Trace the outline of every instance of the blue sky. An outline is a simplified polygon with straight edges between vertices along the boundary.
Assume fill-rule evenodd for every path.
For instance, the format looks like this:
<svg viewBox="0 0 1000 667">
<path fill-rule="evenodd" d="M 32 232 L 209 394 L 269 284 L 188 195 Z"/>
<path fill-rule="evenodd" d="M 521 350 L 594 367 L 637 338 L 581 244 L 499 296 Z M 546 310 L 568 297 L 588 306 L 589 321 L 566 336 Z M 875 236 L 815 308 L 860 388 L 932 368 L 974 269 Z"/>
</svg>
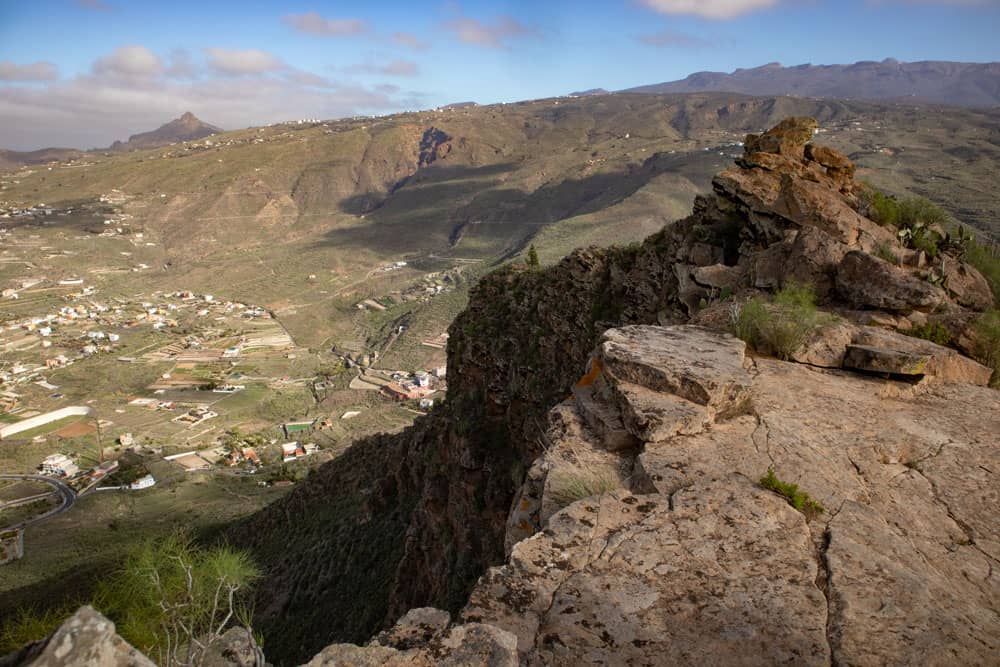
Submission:
<svg viewBox="0 0 1000 667">
<path fill-rule="evenodd" d="M 440 2 L 237 2 L 176 0 L 168 3 L 125 0 L 0 0 L 0 146 L 28 150 L 46 145 L 99 146 L 158 125 L 189 109 L 205 120 L 230 129 L 288 119 L 391 112 L 468 100 L 484 103 L 546 97 L 592 87 L 615 89 L 677 79 L 699 70 L 727 71 L 771 62 L 828 64 L 880 59 L 1000 61 L 1000 0 L 565 0 L 506 2 L 447 0 Z"/>
</svg>

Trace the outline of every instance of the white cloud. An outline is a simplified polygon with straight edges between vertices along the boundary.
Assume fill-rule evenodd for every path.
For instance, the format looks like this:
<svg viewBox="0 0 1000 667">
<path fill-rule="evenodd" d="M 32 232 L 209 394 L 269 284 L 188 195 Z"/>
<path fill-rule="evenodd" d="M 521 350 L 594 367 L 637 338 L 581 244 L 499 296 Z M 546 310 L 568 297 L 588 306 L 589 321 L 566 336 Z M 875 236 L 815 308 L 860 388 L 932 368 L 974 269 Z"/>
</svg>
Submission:
<svg viewBox="0 0 1000 667">
<path fill-rule="evenodd" d="M 140 78 L 159 75 L 163 70 L 163 64 L 160 58 L 147 48 L 139 45 L 129 45 L 117 49 L 111 54 L 95 61 L 92 67 L 94 73 L 100 75 L 109 75 Z"/>
<path fill-rule="evenodd" d="M 413 62 L 404 60 L 394 60 L 383 65 L 377 65 L 368 63 L 355 65 L 347 69 L 349 72 L 394 76 L 415 76 L 420 72 L 417 64 Z"/>
<path fill-rule="evenodd" d="M 204 50 L 209 59 L 209 67 L 221 74 L 234 76 L 265 73 L 285 69 L 285 64 L 268 52 L 258 49 L 228 49 L 211 47 Z"/>
<path fill-rule="evenodd" d="M 28 64 L 19 64 L 8 61 L 0 61 L 0 81 L 18 81 L 22 82 L 33 81 L 49 81 L 58 78 L 58 69 L 53 63 L 45 61 L 40 61 Z"/>
<path fill-rule="evenodd" d="M 309 12 L 301 15 L 286 15 L 282 20 L 297 31 L 319 36 L 332 37 L 350 36 L 367 32 L 368 28 L 366 22 L 358 19 L 328 19 L 315 12 Z"/>
<path fill-rule="evenodd" d="M 104 147 L 131 134 L 150 130 L 189 109 L 206 122 L 226 128 L 237 128 L 305 117 L 329 118 L 403 110 L 421 106 L 419 95 L 386 86 L 372 87 L 331 81 L 310 73 L 288 68 L 278 72 L 252 77 L 227 76 L 180 80 L 163 75 L 150 78 L 124 77 L 90 74 L 42 85 L 5 85 L 0 100 L 0 147 L 22 150 L 31 150 L 47 146 Z"/>
<path fill-rule="evenodd" d="M 424 50 L 428 48 L 429 44 L 422 40 L 412 33 L 404 32 L 396 32 L 392 34 L 392 39 L 396 44 L 416 50 Z"/>
<path fill-rule="evenodd" d="M 751 12 L 770 8 L 776 6 L 780 0 L 640 0 L 641 4 L 654 11 L 665 14 L 680 15 L 691 15 L 711 19 L 730 19 Z"/>
<path fill-rule="evenodd" d="M 492 22 L 482 22 L 470 17 L 461 16 L 443 24 L 444 28 L 454 33 L 461 42 L 487 48 L 500 48 L 504 46 L 506 41 L 513 38 L 523 37 L 535 34 L 535 30 L 509 16 L 499 17 Z"/>
</svg>

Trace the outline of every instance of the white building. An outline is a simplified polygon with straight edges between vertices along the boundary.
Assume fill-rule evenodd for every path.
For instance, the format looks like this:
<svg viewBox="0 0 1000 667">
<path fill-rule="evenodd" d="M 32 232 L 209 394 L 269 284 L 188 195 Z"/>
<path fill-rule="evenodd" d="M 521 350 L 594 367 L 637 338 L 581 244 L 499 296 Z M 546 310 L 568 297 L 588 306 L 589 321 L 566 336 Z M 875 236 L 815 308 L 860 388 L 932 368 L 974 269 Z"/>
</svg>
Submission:
<svg viewBox="0 0 1000 667">
<path fill-rule="evenodd" d="M 43 474 L 69 478 L 74 476 L 79 473 L 79 467 L 67 456 L 63 454 L 52 454 L 44 459 L 40 467 Z"/>
</svg>

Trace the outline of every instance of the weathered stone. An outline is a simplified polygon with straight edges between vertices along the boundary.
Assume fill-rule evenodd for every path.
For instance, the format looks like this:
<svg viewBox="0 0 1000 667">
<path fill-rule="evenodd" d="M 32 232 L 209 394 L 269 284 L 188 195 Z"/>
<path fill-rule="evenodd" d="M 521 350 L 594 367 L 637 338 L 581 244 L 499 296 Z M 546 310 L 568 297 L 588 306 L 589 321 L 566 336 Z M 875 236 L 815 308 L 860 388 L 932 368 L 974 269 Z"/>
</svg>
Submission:
<svg viewBox="0 0 1000 667">
<path fill-rule="evenodd" d="M 846 170 L 854 170 L 855 164 L 847 156 L 832 148 L 826 146 L 810 143 L 806 145 L 804 150 L 805 158 L 818 163 L 825 167 Z"/>
<path fill-rule="evenodd" d="M 628 431 L 622 421 L 620 414 L 595 392 L 593 386 L 587 385 L 578 385 L 573 388 L 573 393 L 577 409 L 587 424 L 594 432 L 604 449 L 615 451 L 629 448 L 637 444 L 634 438 Z"/>
<path fill-rule="evenodd" d="M 499 628 L 478 623 L 470 623 L 454 627 L 446 634 L 436 635 L 425 643 L 403 650 L 375 643 L 362 647 L 351 644 L 334 644 L 327 647 L 307 663 L 307 667 L 426 667 L 466 667 L 470 665 L 480 665 L 492 667 L 514 667 L 518 666 L 517 653 L 517 640 L 512 634 Z"/>
<path fill-rule="evenodd" d="M 782 174 L 779 195 L 774 201 L 773 208 L 775 212 L 798 225 L 817 227 L 835 240 L 853 249 L 871 250 L 877 243 L 890 244 L 896 242 L 891 233 L 856 212 L 840 194 L 823 184 L 798 179 L 788 174 Z"/>
<path fill-rule="evenodd" d="M 374 641 L 379 645 L 404 650 L 419 647 L 426 644 L 444 633 L 450 622 L 450 614 L 446 611 L 430 607 L 422 607 L 409 610 L 393 627 L 379 634 Z"/>
<path fill-rule="evenodd" d="M 617 383 L 614 388 L 622 414 L 622 418 L 629 431 L 643 442 L 658 442 L 680 434 L 700 432 L 710 421 L 709 413 L 706 407 L 677 396 L 661 392 L 657 392 L 629 382 L 622 381 Z"/>
<path fill-rule="evenodd" d="M 605 371 L 615 381 L 625 381 L 657 391 L 671 393 L 717 412 L 731 408 L 745 398 L 750 386 L 750 376 L 745 367 L 745 343 L 729 334 L 694 326 L 656 327 L 646 326 L 629 326 L 606 331 L 596 356 L 603 362 Z"/>
<path fill-rule="evenodd" d="M 632 467 L 632 455 L 610 451 L 603 440 L 586 423 L 572 399 L 557 405 L 549 414 L 549 426 L 545 436 L 547 446 L 544 454 L 533 462 L 512 504 L 508 517 L 505 539 L 505 553 L 509 554 L 515 544 L 541 530 L 552 515 L 574 500 L 573 493 L 578 493 L 589 484 L 596 487 L 595 492 L 625 487 Z M 617 422 L 622 423 L 622 418 L 612 405 L 603 409 L 614 415 Z M 633 436 L 626 433 L 629 445 L 634 447 L 637 442 Z"/>
<path fill-rule="evenodd" d="M 994 305 L 994 295 L 988 282 L 978 270 L 964 262 L 950 261 L 946 259 L 943 263 L 944 269 L 944 284 L 945 288 L 954 301 L 960 305 L 980 311 L 986 310 Z"/>
<path fill-rule="evenodd" d="M 926 376 L 926 381 L 936 383 L 969 384 L 985 386 L 989 383 L 992 373 L 991 369 L 951 349 L 926 340 L 904 335 L 877 327 L 867 326 L 858 329 L 852 341 L 855 345 L 897 351 L 915 358 L 925 356 L 927 360 L 923 367 L 922 374 Z"/>
<path fill-rule="evenodd" d="M 155 667 L 154 663 L 116 634 L 114 624 L 90 606 L 83 606 L 69 618 L 48 638 L 27 646 L 15 653 L 0 659 L 0 664 L 7 667 Z"/>
<path fill-rule="evenodd" d="M 801 284 L 811 284 L 817 297 L 823 301 L 834 290 L 837 268 L 849 249 L 847 245 L 836 240 L 817 228 L 807 227 L 799 231 L 791 245 L 785 264 L 780 267 L 782 274 L 779 278 L 783 284 L 793 279 Z"/>
<path fill-rule="evenodd" d="M 828 326 L 824 326 L 811 333 L 808 339 L 791 356 L 791 361 L 827 368 L 839 368 L 843 366 L 846 349 L 852 342 L 858 328 L 850 323 L 838 322 Z"/>
<path fill-rule="evenodd" d="M 664 496 L 635 496 L 623 491 L 576 503 L 551 519 L 549 530 L 517 545 L 507 566 L 491 569 L 480 581 L 461 617 L 486 622 L 515 633 L 522 664 L 543 665 L 580 663 L 633 665 L 652 664 L 829 664 L 829 651 L 825 636 L 826 601 L 815 585 L 816 565 L 809 531 L 803 518 L 783 500 L 740 477 L 728 477 L 680 491 L 670 500 Z"/>
<path fill-rule="evenodd" d="M 804 158 L 804 147 L 812 138 L 819 124 L 814 118 L 802 117 L 791 117 L 783 120 L 774 127 L 760 135 L 750 134 L 745 138 L 744 145 L 745 154 L 749 156 L 756 152 L 779 154 L 800 161 Z"/>
<path fill-rule="evenodd" d="M 861 345 L 849 345 L 846 349 L 843 362 L 845 368 L 896 375 L 913 376 L 923 376 L 927 371 L 930 355 Z"/>
<path fill-rule="evenodd" d="M 742 267 L 728 266 L 721 264 L 714 264 L 714 265 L 698 267 L 692 270 L 691 274 L 695 282 L 701 285 L 717 289 L 728 288 L 737 288 L 742 281 L 744 274 Z"/>
<path fill-rule="evenodd" d="M 836 284 L 838 293 L 849 303 L 856 307 L 869 307 L 895 311 L 928 310 L 943 304 L 947 298 L 943 290 L 880 259 L 860 251 L 852 251 L 846 255 L 837 270 Z"/>
</svg>

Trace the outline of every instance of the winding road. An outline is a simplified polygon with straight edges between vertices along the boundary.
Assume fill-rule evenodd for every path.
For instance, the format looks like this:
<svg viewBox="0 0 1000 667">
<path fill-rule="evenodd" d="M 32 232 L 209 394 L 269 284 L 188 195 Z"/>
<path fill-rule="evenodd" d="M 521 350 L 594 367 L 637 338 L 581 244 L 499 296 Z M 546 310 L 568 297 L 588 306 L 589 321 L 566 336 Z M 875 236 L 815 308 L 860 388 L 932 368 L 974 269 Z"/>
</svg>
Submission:
<svg viewBox="0 0 1000 667">
<path fill-rule="evenodd" d="M 51 485 L 54 491 L 62 500 L 61 504 L 44 514 L 26 520 L 11 526 L 4 527 L 4 529 L 16 529 L 23 528 L 68 511 L 76 501 L 77 494 L 71 487 L 59 479 L 47 476 L 34 474 L 0 474 L 0 480 L 15 480 L 39 482 Z"/>
</svg>

